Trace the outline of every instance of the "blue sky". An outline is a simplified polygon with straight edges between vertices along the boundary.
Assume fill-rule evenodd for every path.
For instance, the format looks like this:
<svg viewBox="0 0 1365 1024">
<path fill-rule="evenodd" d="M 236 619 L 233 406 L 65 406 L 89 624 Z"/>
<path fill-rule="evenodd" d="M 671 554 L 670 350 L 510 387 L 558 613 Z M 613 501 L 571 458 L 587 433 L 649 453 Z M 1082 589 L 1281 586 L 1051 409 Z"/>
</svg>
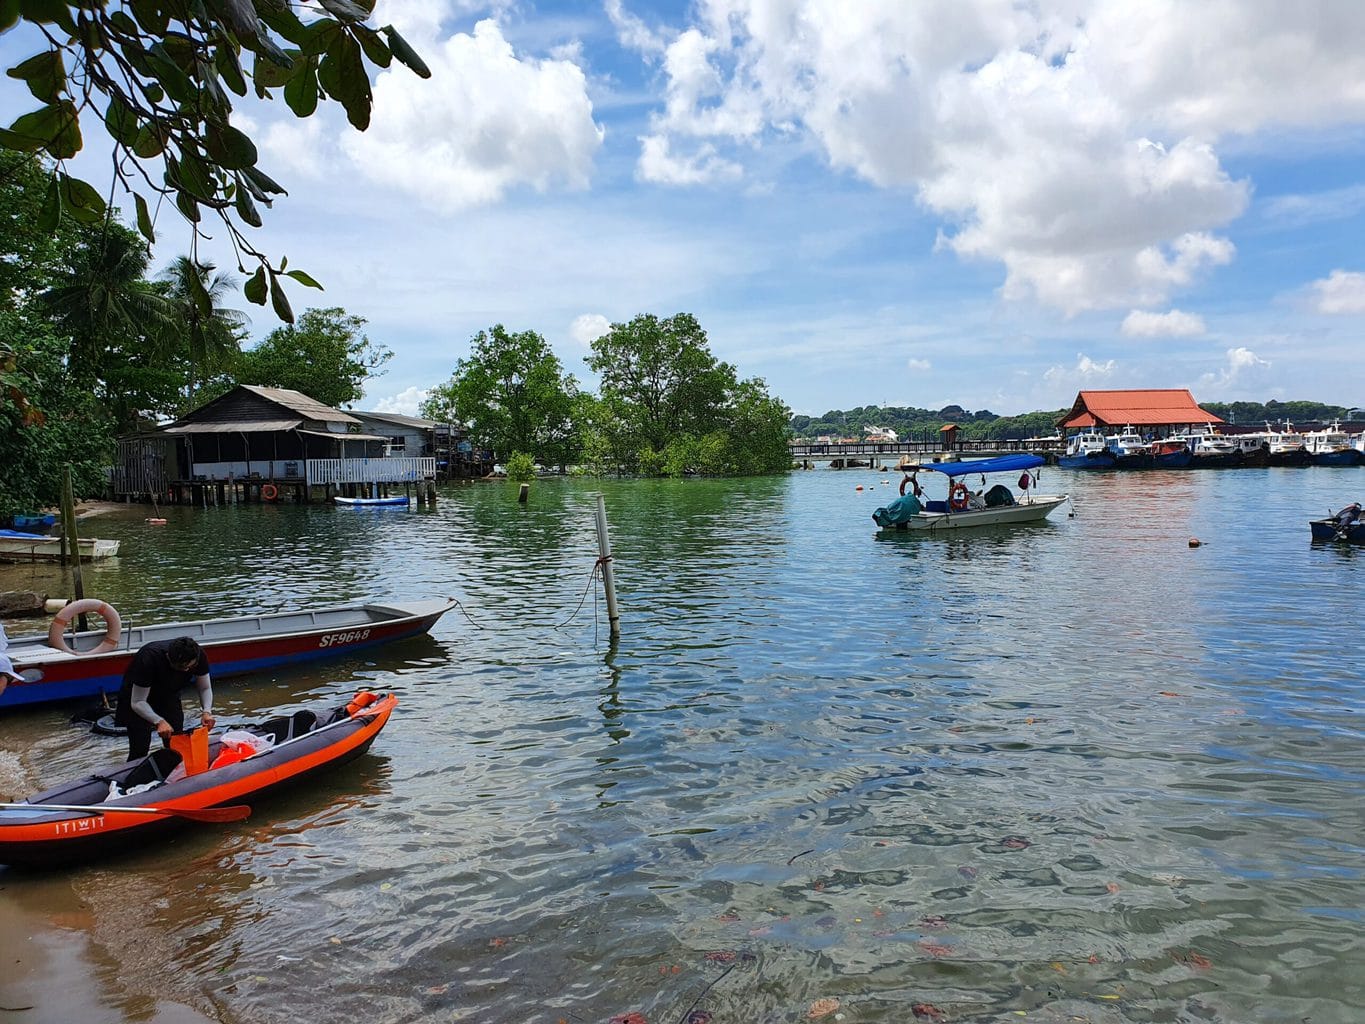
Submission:
<svg viewBox="0 0 1365 1024">
<path fill-rule="evenodd" d="M 584 384 L 594 384 L 582 361 L 593 334 L 639 313 L 695 313 L 717 353 L 805 414 L 866 404 L 985 407 L 1002 414 L 1068 406 L 1079 388 L 1188 387 L 1203 401 L 1311 399 L 1365 406 L 1360 342 L 1365 315 L 1365 3 L 941 0 L 713 0 L 692 4 L 473 3 L 468 0 L 381 0 L 374 21 L 395 23 L 434 69 L 427 82 L 400 68 L 376 76 L 373 126 L 361 136 L 335 110 L 298 122 L 282 104 L 242 103 L 239 114 L 262 138 L 262 167 L 289 188 L 255 241 L 323 281 L 326 293 L 293 289 L 294 306 L 337 304 L 370 319 L 369 336 L 395 351 L 387 374 L 371 383 L 362 406 L 412 413 L 424 389 L 444 381 L 476 332 L 495 323 L 541 332 Z M 157 263 L 188 250 L 189 229 L 162 215 Z M 36 48 L 17 31 L 0 40 L 7 64 Z M 255 337 L 276 326 L 269 312 L 250 306 Z M 33 104 L 9 86 L 0 99 L 15 115 Z M 97 179 L 108 162 L 102 151 L 81 168 Z M 200 251 L 231 267 L 232 256 L 211 243 Z"/>
</svg>

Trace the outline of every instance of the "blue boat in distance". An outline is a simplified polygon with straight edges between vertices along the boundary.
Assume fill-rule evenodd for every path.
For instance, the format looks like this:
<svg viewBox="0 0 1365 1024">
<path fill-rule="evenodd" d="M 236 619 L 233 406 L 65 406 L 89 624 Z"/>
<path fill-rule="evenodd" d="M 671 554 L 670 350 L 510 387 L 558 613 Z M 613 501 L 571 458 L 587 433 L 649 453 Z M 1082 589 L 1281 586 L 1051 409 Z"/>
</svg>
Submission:
<svg viewBox="0 0 1365 1024">
<path fill-rule="evenodd" d="M 1058 466 L 1066 469 L 1106 470 L 1115 468 L 1118 459 L 1114 451 L 1110 449 L 1104 436 L 1097 431 L 1091 430 L 1076 435 L 1071 438 L 1063 455 L 1058 458 Z"/>
<path fill-rule="evenodd" d="M 405 496 L 378 498 L 348 498 L 335 495 L 332 501 L 344 507 L 371 507 L 394 506 L 407 506 L 411 503 L 409 497 Z"/>
</svg>

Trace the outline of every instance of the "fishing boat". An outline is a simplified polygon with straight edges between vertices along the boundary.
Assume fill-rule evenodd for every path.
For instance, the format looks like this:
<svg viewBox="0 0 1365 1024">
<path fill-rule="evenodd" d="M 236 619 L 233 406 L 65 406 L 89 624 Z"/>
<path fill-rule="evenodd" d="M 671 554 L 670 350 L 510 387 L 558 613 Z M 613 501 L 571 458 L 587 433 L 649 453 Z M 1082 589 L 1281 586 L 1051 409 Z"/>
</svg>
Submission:
<svg viewBox="0 0 1365 1024">
<path fill-rule="evenodd" d="M 1185 441 L 1178 439 L 1166 438 L 1153 441 L 1151 445 L 1151 456 L 1153 468 L 1162 469 L 1176 469 L 1185 468 L 1189 466 L 1193 456 L 1189 446 Z"/>
<path fill-rule="evenodd" d="M 1227 468 L 1243 465 L 1244 456 L 1238 444 L 1227 436 L 1217 433 L 1211 424 L 1203 427 L 1194 428 L 1184 433 L 1170 435 L 1170 439 L 1183 442 L 1188 446 L 1192 454 L 1189 465 L 1195 468 Z"/>
<path fill-rule="evenodd" d="M 1075 435 L 1070 439 L 1064 452 L 1057 460 L 1058 466 L 1069 469 L 1102 470 L 1113 469 L 1117 461 L 1115 454 L 1108 448 L 1104 435 L 1092 430 Z"/>
<path fill-rule="evenodd" d="M 1347 434 L 1341 430 L 1339 423 L 1334 423 L 1330 428 L 1304 433 L 1302 436 L 1308 449 L 1311 464 L 1317 466 L 1351 466 L 1356 464 L 1360 455 L 1352 445 Z"/>
<path fill-rule="evenodd" d="M 1115 434 L 1106 436 L 1105 443 L 1108 450 L 1114 454 L 1116 469 L 1138 469 L 1153 468 L 1152 445 L 1147 441 L 1131 426 L 1127 426 Z"/>
<path fill-rule="evenodd" d="M 366 752 L 389 720 L 398 698 L 362 692 L 344 706 L 300 711 L 209 736 L 207 728 L 172 738 L 177 749 L 158 748 L 145 757 L 72 780 L 16 803 L 0 804 L 0 865 L 43 868 L 100 859 L 128 847 L 145 848 L 150 841 L 190 821 L 237 821 L 251 813 L 246 801 L 256 799 L 281 786 L 294 784 L 355 759 Z"/>
<path fill-rule="evenodd" d="M 1276 430 L 1268 421 L 1263 435 L 1268 451 L 1268 464 L 1274 466 L 1305 466 L 1310 463 L 1311 457 L 1303 435 L 1294 431 L 1291 424 L 1286 420 L 1282 430 Z"/>
<path fill-rule="evenodd" d="M 55 625 L 48 635 L 11 638 L 8 653 L 21 679 L 0 687 L 0 711 L 10 707 L 93 696 L 118 691 L 123 674 L 136 651 L 147 642 L 185 636 L 195 639 L 208 655 L 213 679 L 345 654 L 427 632 L 438 619 L 456 605 L 453 600 L 439 599 L 413 602 L 363 603 L 189 622 L 153 624 L 123 628 L 119 614 L 104 604 L 105 630 L 63 634 Z"/>
<path fill-rule="evenodd" d="M 907 475 L 901 486 L 902 497 L 872 513 L 873 520 L 882 531 L 937 531 L 1041 521 L 1068 498 L 1067 494 L 1047 495 L 1030 493 L 1037 477 L 1029 472 L 1044 464 L 1043 457 L 1027 454 L 1014 454 L 983 460 L 924 464 L 905 468 Z M 923 493 L 916 476 L 919 471 L 940 473 L 950 480 L 947 500 L 920 500 Z M 1019 483 L 1023 492 L 1018 498 L 1004 483 L 985 489 L 985 474 L 1022 472 Z M 962 478 L 981 474 L 981 491 L 973 493 Z"/>
<path fill-rule="evenodd" d="M 1340 542 L 1355 544 L 1365 544 L 1365 521 L 1361 517 L 1362 510 L 1360 503 L 1354 503 L 1336 512 L 1329 511 L 1328 516 L 1323 519 L 1310 521 L 1311 540 L 1315 543 Z"/>
<path fill-rule="evenodd" d="M 411 502 L 408 496 L 383 497 L 379 498 L 349 498 L 335 495 L 332 501 L 344 507 L 372 507 L 395 506 L 408 506 Z"/>
<path fill-rule="evenodd" d="M 59 562 L 62 557 L 62 538 L 9 529 L 0 529 L 0 561 L 17 562 Z M 79 538 L 76 545 L 82 562 L 114 557 L 118 551 L 121 541 L 96 538 Z"/>
</svg>

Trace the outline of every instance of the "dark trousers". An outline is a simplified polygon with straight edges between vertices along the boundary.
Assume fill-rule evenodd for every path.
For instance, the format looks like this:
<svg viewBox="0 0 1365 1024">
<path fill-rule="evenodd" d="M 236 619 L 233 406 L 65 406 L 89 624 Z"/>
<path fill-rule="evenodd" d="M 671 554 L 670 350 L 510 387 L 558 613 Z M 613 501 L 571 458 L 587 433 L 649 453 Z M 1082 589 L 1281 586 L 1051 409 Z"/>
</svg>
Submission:
<svg viewBox="0 0 1365 1024">
<path fill-rule="evenodd" d="M 152 725 L 134 712 L 127 727 L 128 749 L 128 761 L 136 760 L 146 756 L 149 752 L 151 738 L 155 731 Z M 175 732 L 183 731 L 184 717 L 183 707 L 178 700 L 174 704 L 161 707 L 153 706 L 153 710 L 169 723 Z"/>
</svg>

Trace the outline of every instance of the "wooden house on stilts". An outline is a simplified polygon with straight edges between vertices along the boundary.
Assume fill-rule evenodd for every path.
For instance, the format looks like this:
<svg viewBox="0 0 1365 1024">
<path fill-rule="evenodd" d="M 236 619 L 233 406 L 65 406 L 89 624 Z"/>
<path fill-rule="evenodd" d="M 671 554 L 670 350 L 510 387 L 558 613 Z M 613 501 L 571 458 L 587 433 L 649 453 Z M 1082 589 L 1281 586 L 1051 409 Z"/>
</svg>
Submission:
<svg viewBox="0 0 1365 1024">
<path fill-rule="evenodd" d="M 361 420 L 293 390 L 241 385 L 181 418 L 154 431 L 121 439 L 112 481 L 115 497 L 157 496 L 168 503 L 204 505 L 242 500 L 329 500 L 333 495 L 382 496 L 401 490 L 422 499 L 434 493 L 436 458 L 425 455 L 393 454 L 390 435 L 363 432 Z"/>
</svg>

